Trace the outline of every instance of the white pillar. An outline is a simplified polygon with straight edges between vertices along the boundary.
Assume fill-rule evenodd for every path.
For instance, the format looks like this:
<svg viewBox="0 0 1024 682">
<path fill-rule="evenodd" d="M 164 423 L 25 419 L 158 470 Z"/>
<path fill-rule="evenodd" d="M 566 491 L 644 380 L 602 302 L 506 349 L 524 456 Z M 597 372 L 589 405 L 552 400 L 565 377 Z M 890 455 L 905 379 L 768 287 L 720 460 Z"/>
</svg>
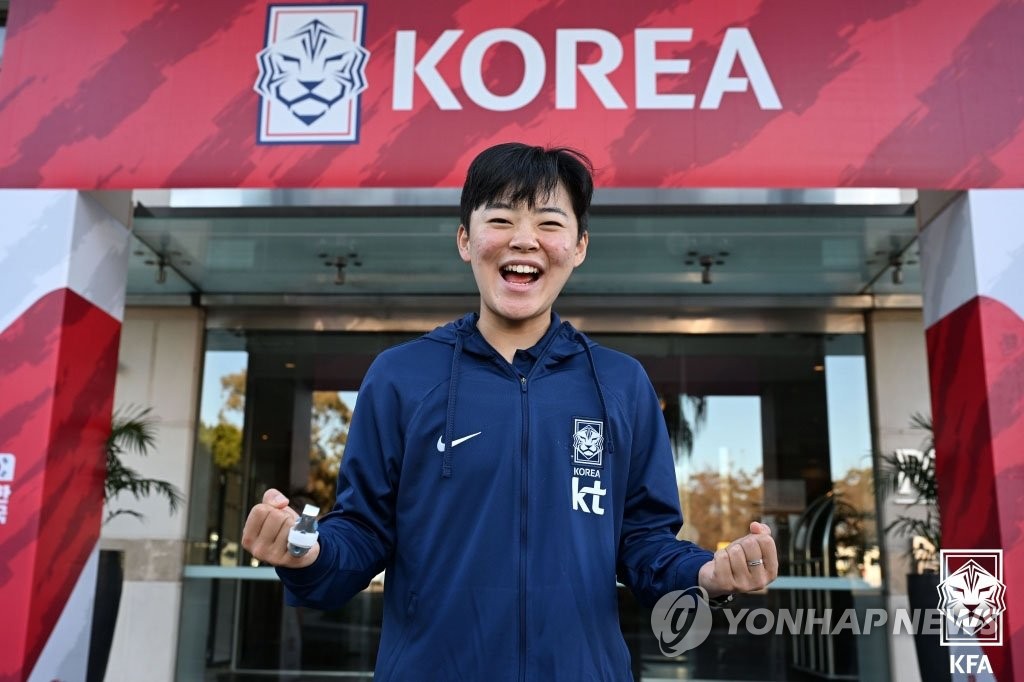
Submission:
<svg viewBox="0 0 1024 682">
<path fill-rule="evenodd" d="M 920 237 L 924 288 L 924 308 L 936 449 L 936 466 L 943 549 L 1003 550 L 1006 611 L 1001 646 L 987 646 L 984 650 L 999 681 L 1018 679 L 1024 672 L 1024 525 L 1024 190 L 971 190 L 957 196 L 927 222 Z"/>
<path fill-rule="evenodd" d="M 95 561 L 101 516 L 105 468 L 104 443 L 109 432 L 128 259 L 128 232 L 122 221 L 130 212 L 127 193 L 89 195 L 69 190 L 0 190 L 0 401 L 0 551 L 6 576 L 0 583 L 0 601 L 4 606 L 4 635 L 0 639 L 0 679 L 77 681 L 85 678 L 95 579 Z"/>
</svg>

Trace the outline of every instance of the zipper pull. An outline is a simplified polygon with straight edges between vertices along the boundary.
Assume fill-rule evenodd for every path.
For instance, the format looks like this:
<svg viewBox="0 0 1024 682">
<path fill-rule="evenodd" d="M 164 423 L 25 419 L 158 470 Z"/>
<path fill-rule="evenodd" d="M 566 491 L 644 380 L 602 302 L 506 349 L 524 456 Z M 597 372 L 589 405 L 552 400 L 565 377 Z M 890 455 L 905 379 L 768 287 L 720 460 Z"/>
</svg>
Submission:
<svg viewBox="0 0 1024 682">
<path fill-rule="evenodd" d="M 523 392 L 526 392 L 527 388 L 527 381 L 526 377 L 521 375 L 520 377 L 521 387 Z"/>
</svg>

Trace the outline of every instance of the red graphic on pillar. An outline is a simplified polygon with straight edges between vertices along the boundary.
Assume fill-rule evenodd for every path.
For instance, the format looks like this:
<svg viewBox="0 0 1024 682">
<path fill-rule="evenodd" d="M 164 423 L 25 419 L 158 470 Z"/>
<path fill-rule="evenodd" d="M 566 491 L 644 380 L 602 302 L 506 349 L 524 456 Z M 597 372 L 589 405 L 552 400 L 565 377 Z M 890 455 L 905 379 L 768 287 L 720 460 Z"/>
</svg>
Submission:
<svg viewBox="0 0 1024 682">
<path fill-rule="evenodd" d="M 999 301 L 985 297 L 976 297 L 931 326 L 926 332 L 935 432 L 937 477 L 944 549 L 968 549 L 1002 547 L 1005 564 L 1005 646 L 985 648 L 997 679 L 1014 679 L 1014 662 L 1018 671 L 1024 664 L 1024 531 L 1014 523 L 1024 505 L 1024 321 Z"/>
<path fill-rule="evenodd" d="M 5 625 L 0 642 L 0 679 L 27 679 L 99 537 L 105 467 L 103 445 L 109 430 L 121 323 L 70 290 L 62 289 L 44 296 L 0 334 L 0 374 L 5 385 L 16 386 L 17 391 L 0 391 L 0 450 L 16 457 L 16 470 L 11 485 L 7 523 L 0 526 L 0 599 L 6 612 L 20 614 Z"/>
</svg>

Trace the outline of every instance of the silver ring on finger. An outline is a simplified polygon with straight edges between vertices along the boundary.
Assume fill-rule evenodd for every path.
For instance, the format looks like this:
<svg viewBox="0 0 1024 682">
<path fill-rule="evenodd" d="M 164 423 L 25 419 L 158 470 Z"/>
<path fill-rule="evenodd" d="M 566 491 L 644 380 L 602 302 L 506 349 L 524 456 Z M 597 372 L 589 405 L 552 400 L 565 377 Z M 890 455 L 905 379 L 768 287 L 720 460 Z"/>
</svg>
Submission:
<svg viewBox="0 0 1024 682">
<path fill-rule="evenodd" d="M 747 565 L 751 567 L 761 566 L 764 562 L 763 559 L 755 559 L 757 560 L 749 561 L 748 560 Z"/>
</svg>

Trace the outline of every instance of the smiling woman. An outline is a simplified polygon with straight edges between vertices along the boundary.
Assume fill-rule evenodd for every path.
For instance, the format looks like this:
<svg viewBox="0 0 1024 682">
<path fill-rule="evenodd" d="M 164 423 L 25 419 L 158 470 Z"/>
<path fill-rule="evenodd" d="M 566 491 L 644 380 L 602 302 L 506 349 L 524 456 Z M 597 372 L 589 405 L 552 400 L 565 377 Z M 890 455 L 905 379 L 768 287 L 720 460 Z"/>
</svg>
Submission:
<svg viewBox="0 0 1024 682">
<path fill-rule="evenodd" d="M 480 317 L 478 326 L 484 335 L 509 362 L 517 347 L 529 347 L 542 337 L 549 324 L 552 306 L 575 268 L 584 261 L 588 240 L 587 232 L 578 235 L 578 222 L 572 214 L 566 191 L 560 183 L 551 197 L 532 209 L 524 202 L 513 206 L 487 205 L 472 212 L 469 226 L 460 226 L 458 233 L 459 254 L 471 266 L 480 295 Z M 513 344 L 512 337 L 521 332 L 531 337 Z"/>
<path fill-rule="evenodd" d="M 587 212 L 593 191 L 589 160 L 579 152 L 563 149 L 546 150 L 511 142 L 491 148 L 478 156 L 469 170 L 461 201 L 462 220 L 457 235 L 459 254 L 472 268 L 480 298 L 478 329 L 497 351 L 510 363 L 517 348 L 529 348 L 541 338 L 549 326 L 552 306 L 574 270 L 585 260 L 588 243 Z"/>
</svg>

